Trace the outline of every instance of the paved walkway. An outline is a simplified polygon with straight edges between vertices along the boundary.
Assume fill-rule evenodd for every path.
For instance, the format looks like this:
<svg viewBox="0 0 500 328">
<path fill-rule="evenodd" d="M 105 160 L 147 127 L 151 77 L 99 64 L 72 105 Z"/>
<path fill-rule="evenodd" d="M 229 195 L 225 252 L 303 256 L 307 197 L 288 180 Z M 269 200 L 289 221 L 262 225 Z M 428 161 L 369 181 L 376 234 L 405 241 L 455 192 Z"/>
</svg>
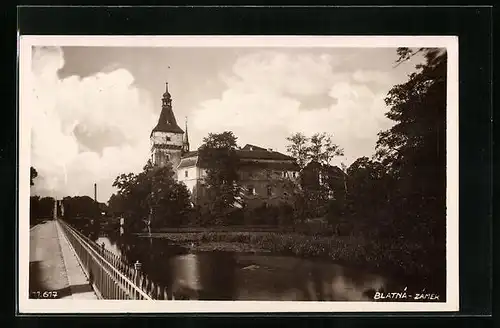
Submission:
<svg viewBox="0 0 500 328">
<path fill-rule="evenodd" d="M 30 273 L 29 280 L 30 298 L 38 292 L 56 292 L 57 296 L 53 298 L 74 299 L 97 299 L 96 295 L 89 284 L 84 272 L 71 246 L 63 234 L 61 229 L 54 220 L 49 220 L 35 226 L 30 229 Z"/>
</svg>

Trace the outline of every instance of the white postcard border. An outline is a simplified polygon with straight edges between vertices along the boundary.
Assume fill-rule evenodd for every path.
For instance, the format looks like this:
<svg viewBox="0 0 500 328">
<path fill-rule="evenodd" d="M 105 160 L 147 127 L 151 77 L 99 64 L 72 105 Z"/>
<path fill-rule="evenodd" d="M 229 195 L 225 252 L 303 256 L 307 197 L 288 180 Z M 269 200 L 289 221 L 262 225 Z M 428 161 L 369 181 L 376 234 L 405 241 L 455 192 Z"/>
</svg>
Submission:
<svg viewBox="0 0 500 328">
<path fill-rule="evenodd" d="M 18 38 L 19 80 L 19 184 L 18 188 L 19 212 L 18 294 L 19 314 L 38 313 L 221 313 L 244 312 L 413 312 L 459 311 L 458 222 L 458 78 L 458 37 L 454 36 L 35 36 L 23 35 Z M 31 145 L 30 97 L 29 93 L 33 86 L 30 76 L 32 46 L 66 46 L 149 47 L 307 47 L 317 48 L 326 47 L 348 48 L 401 47 L 445 47 L 448 53 L 447 100 L 447 278 L 447 299 L 446 303 L 386 302 L 326 302 L 242 301 L 131 301 L 101 300 L 94 301 L 72 300 L 44 300 L 28 298 L 29 250 L 29 206 L 30 188 L 28 172 L 30 167 Z"/>
</svg>

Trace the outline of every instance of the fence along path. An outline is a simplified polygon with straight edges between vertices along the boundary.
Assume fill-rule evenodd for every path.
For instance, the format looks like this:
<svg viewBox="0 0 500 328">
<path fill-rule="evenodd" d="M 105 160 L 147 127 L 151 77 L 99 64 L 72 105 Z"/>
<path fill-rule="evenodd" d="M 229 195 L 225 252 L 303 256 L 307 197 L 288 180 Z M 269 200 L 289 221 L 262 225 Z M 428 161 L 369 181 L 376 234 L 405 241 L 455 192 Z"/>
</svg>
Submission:
<svg viewBox="0 0 500 328">
<path fill-rule="evenodd" d="M 57 220 L 65 235 L 75 251 L 77 256 L 80 260 L 89 279 L 99 297 L 104 299 L 133 300 L 168 300 L 170 298 L 165 287 L 155 283 L 146 275 L 123 261 L 120 257 L 108 250 L 100 246 L 89 238 L 62 220 Z"/>
</svg>

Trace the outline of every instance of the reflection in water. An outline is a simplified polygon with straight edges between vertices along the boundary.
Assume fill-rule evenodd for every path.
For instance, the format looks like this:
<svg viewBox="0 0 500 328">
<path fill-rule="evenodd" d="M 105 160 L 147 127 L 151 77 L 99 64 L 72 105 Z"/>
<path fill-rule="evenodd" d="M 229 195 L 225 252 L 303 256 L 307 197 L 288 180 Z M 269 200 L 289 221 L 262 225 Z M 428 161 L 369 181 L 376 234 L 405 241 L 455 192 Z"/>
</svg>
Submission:
<svg viewBox="0 0 500 328">
<path fill-rule="evenodd" d="M 106 248 L 121 256 L 129 265 L 137 261 L 142 262 L 142 269 L 152 280 L 168 287 L 176 299 L 225 300 L 251 300 L 328 301 L 372 301 L 374 292 L 387 287 L 387 281 L 381 277 L 348 270 L 338 265 L 292 257 L 224 252 L 200 252 L 194 253 L 165 239 L 150 237 L 142 237 L 118 231 L 103 237 L 94 237 L 99 244 L 104 243 Z"/>
</svg>

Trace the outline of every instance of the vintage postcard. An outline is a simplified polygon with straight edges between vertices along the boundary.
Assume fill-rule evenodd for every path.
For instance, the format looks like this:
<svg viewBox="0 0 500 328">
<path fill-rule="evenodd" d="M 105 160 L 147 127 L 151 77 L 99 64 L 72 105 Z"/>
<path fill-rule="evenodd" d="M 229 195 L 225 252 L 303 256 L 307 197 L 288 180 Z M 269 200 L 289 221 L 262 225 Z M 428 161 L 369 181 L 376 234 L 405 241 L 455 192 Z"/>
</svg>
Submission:
<svg viewBox="0 0 500 328">
<path fill-rule="evenodd" d="M 304 312 L 457 311 L 459 302 L 458 273 L 458 37 L 427 36 L 269 37 L 179 36 L 23 36 L 19 37 L 19 251 L 18 300 L 20 313 L 231 312 Z"/>
</svg>

